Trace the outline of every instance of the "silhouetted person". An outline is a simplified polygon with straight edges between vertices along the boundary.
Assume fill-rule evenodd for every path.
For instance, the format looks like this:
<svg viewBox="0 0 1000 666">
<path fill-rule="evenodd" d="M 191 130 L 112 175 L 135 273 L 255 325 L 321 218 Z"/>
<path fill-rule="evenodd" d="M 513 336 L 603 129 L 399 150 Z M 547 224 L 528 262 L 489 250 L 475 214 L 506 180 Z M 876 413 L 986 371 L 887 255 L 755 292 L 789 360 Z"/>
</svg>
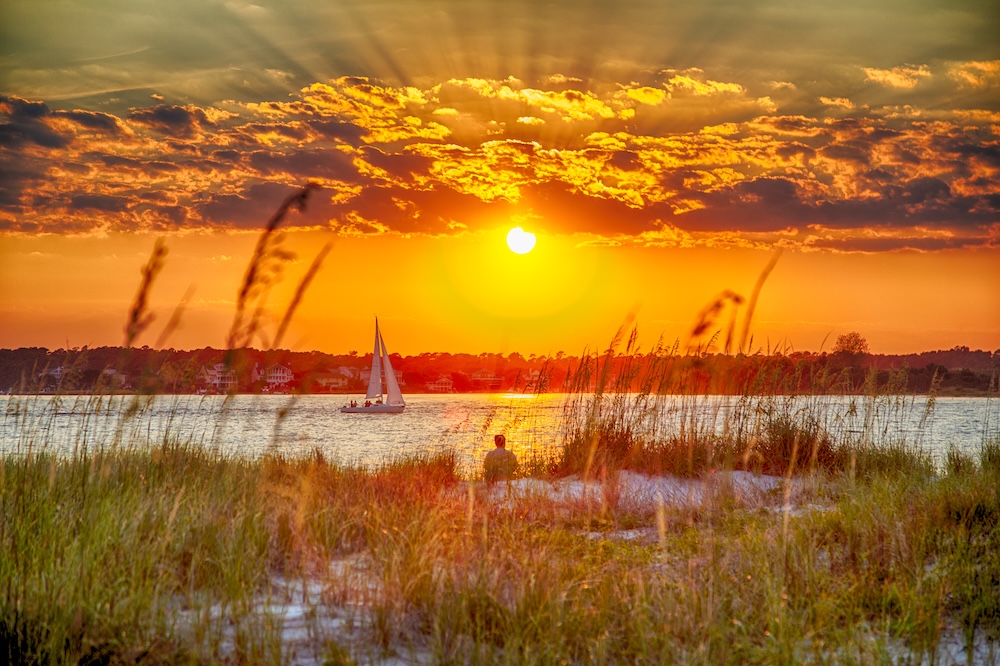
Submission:
<svg viewBox="0 0 1000 666">
<path fill-rule="evenodd" d="M 496 448 L 486 455 L 484 463 L 484 479 L 489 483 L 509 480 L 513 477 L 518 465 L 517 459 L 514 453 L 506 449 L 506 437 L 502 434 L 497 434 L 494 438 Z"/>
</svg>

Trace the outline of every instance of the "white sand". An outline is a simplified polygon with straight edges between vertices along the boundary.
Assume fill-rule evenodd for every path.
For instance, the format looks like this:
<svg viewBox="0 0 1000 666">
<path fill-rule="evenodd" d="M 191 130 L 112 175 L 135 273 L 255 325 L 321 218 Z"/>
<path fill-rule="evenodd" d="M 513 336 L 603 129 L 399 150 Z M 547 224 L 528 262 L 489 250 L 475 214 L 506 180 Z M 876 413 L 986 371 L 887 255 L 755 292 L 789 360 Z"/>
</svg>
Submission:
<svg viewBox="0 0 1000 666">
<path fill-rule="evenodd" d="M 482 497 L 479 491 L 486 490 L 488 500 L 496 510 L 512 509 L 521 503 L 546 502 L 569 511 L 598 510 L 614 505 L 615 509 L 647 516 L 663 509 L 699 510 L 720 502 L 734 503 L 745 508 L 781 512 L 794 517 L 811 510 L 825 511 L 826 507 L 797 504 L 804 481 L 742 472 L 724 472 L 697 479 L 649 476 L 632 472 L 623 472 L 601 481 L 571 477 L 553 482 L 524 478 L 486 488 L 481 484 L 461 484 L 450 492 L 456 495 Z M 326 643 L 331 640 L 348 649 L 358 664 L 389 666 L 431 663 L 430 654 L 410 646 L 400 646 L 386 655 L 365 642 L 373 619 L 372 604 L 383 592 L 368 553 L 351 555 L 331 562 L 326 573 L 302 581 L 274 577 L 270 594 L 258 604 L 258 610 L 281 624 L 285 658 L 294 666 L 321 666 Z M 970 653 L 958 629 L 945 628 L 933 660 L 926 656 L 920 664 L 948 666 L 963 664 L 1000 665 L 1000 648 L 980 631 Z M 606 532 L 595 532 L 584 535 L 593 539 L 643 540 L 655 535 L 655 527 Z M 871 635 L 871 641 L 881 640 L 895 663 L 911 663 L 915 661 L 904 644 L 890 637 Z M 834 654 L 831 663 L 839 661 Z"/>
<path fill-rule="evenodd" d="M 672 508 L 699 508 L 716 498 L 727 495 L 743 506 L 763 506 L 781 501 L 785 482 L 781 477 L 757 475 L 742 471 L 709 474 L 706 478 L 686 479 L 669 476 L 652 476 L 626 471 L 605 479 L 584 481 L 578 477 L 569 477 L 551 483 L 535 479 L 519 479 L 506 484 L 500 484 L 492 489 L 493 496 L 508 500 L 544 498 L 559 504 L 575 505 L 591 502 L 606 504 L 614 502 L 619 509 L 644 513 L 654 512 L 661 506 Z M 792 480 L 789 490 L 795 491 L 797 484 Z"/>
</svg>

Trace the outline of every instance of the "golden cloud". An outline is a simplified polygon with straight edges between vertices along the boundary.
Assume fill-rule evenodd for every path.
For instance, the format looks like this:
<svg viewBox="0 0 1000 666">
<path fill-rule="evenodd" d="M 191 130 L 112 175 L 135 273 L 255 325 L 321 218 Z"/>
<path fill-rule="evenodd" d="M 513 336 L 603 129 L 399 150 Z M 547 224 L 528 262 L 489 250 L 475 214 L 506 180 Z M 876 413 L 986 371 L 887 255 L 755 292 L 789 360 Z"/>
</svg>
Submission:
<svg viewBox="0 0 1000 666">
<path fill-rule="evenodd" d="M 685 188 L 692 191 L 710 192 L 731 187 L 736 183 L 746 179 L 746 175 L 731 168 L 724 167 L 711 170 L 694 170 L 691 176 L 684 179 L 683 183 Z"/>
<path fill-rule="evenodd" d="M 764 96 L 756 99 L 757 103 L 765 112 L 770 113 L 775 113 L 778 109 L 777 104 L 768 96 Z"/>
<path fill-rule="evenodd" d="M 693 234 L 670 224 L 665 223 L 658 221 L 656 224 L 656 230 L 643 232 L 639 235 L 638 240 L 641 244 L 652 247 L 675 247 L 686 248 L 695 247 L 698 243 Z"/>
<path fill-rule="evenodd" d="M 846 109 L 851 110 L 855 108 L 855 104 L 848 98 L 833 98 L 822 96 L 819 99 L 820 103 L 826 106 L 840 107 Z"/>
<path fill-rule="evenodd" d="M 344 220 L 340 222 L 331 221 L 331 226 L 340 234 L 346 236 L 359 236 L 382 235 L 391 231 L 387 226 L 378 220 L 368 219 L 355 212 L 351 212 L 346 215 Z"/>
<path fill-rule="evenodd" d="M 615 114 L 611 108 L 592 94 L 573 90 L 561 91 L 546 91 L 529 88 L 515 91 L 506 85 L 497 91 L 497 98 L 521 102 L 533 106 L 545 112 L 562 114 L 563 120 L 591 120 L 597 118 L 612 118 Z"/>
<path fill-rule="evenodd" d="M 576 77 L 572 77 L 561 74 L 550 75 L 547 79 L 550 83 L 557 84 L 578 83 L 582 83 L 582 79 Z"/>
<path fill-rule="evenodd" d="M 656 88 L 645 86 L 636 88 L 626 88 L 624 92 L 626 96 L 635 101 L 643 104 L 654 105 L 662 103 L 667 97 L 667 91 L 662 88 Z"/>
<path fill-rule="evenodd" d="M 764 116 L 756 118 L 747 123 L 747 127 L 763 134 L 775 134 L 784 136 L 803 137 L 816 137 L 826 132 L 824 128 L 818 125 L 815 118 L 798 115 L 799 116 Z"/>
<path fill-rule="evenodd" d="M 669 79 L 667 85 L 672 92 L 684 92 L 698 96 L 709 96 L 721 94 L 741 94 L 745 92 L 745 88 L 741 85 L 736 83 L 727 83 L 710 80 L 701 81 L 686 75 L 678 74 Z"/>
<path fill-rule="evenodd" d="M 886 69 L 871 68 L 867 67 L 862 68 L 867 80 L 896 88 L 910 89 L 915 87 L 922 78 L 931 77 L 931 71 L 927 65 L 913 66 L 907 65 Z"/>
<path fill-rule="evenodd" d="M 997 87 L 1000 83 L 1000 60 L 992 61 L 971 61 L 954 66 L 949 72 L 949 76 L 958 81 L 962 85 L 973 88 L 982 88 Z"/>
<path fill-rule="evenodd" d="M 587 136 L 585 140 L 585 144 L 590 147 L 599 148 L 605 150 L 624 150 L 628 144 L 626 142 L 631 136 L 623 131 L 612 135 L 606 132 L 595 132 Z"/>
<path fill-rule="evenodd" d="M 592 93 L 570 89 L 559 91 L 520 87 L 520 81 L 511 77 L 502 81 L 471 78 L 449 80 L 448 83 L 457 87 L 473 90 L 481 97 L 526 105 L 550 114 L 559 114 L 565 121 L 584 120 L 592 120 L 598 118 L 610 119 L 615 116 L 614 110 Z"/>
<path fill-rule="evenodd" d="M 754 244 L 782 240 L 755 228 L 832 217 L 831 228 L 858 229 L 875 219 L 900 228 L 926 218 L 930 228 L 951 228 L 949 219 L 996 219 L 993 185 L 1000 176 L 981 137 L 999 134 L 1000 114 L 991 110 L 949 111 L 884 106 L 877 117 L 865 107 L 851 117 L 779 115 L 770 97 L 751 99 L 743 85 L 715 82 L 697 70 L 661 73 L 665 83 L 584 86 L 566 76 L 555 89 L 530 88 L 517 80 L 460 79 L 422 89 L 392 86 L 358 76 L 305 86 L 294 100 L 231 106 L 232 110 L 159 106 L 124 117 L 58 114 L 27 102 L 0 98 L 25 175 L 11 200 L 29 212 L 15 223 L 64 230 L 67 216 L 85 226 L 101 219 L 104 228 L 240 223 L 234 210 L 251 210 L 264 198 L 251 192 L 314 179 L 332 188 L 325 203 L 342 233 L 445 233 L 476 228 L 475 217 L 488 205 L 598 211 L 578 218 L 601 230 L 619 227 L 636 237 L 659 218 L 729 230 Z M 698 236 L 689 227 L 685 238 L 667 226 L 641 242 L 730 244 L 738 241 L 714 231 Z M 907 77 L 924 78 L 924 65 L 865 71 L 870 79 L 896 88 Z M 959 68 L 973 78 L 995 76 L 1000 67 L 974 61 Z M 847 97 L 822 97 L 823 105 L 854 110 Z M 784 235 L 783 241 L 813 247 L 801 235 Z M 16 226 L 8 209 L 0 219 L 6 230 Z M 452 215 L 450 226 L 429 222 Z M 205 214 L 206 197 L 216 206 Z"/>
</svg>

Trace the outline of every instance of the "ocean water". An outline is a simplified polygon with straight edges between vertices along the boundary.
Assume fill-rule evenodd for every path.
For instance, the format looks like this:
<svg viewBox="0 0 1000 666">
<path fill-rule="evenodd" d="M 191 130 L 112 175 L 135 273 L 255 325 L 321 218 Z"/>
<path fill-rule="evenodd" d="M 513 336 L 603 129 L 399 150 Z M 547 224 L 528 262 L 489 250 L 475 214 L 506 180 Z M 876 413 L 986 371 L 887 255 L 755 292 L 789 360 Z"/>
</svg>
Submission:
<svg viewBox="0 0 1000 666">
<path fill-rule="evenodd" d="M 350 396 L 324 395 L 151 396 L 0 396 L 0 455 L 17 455 L 44 449 L 71 456 L 74 451 L 156 444 L 169 438 L 236 455 L 255 457 L 271 452 L 291 457 L 312 455 L 317 449 L 330 461 L 371 466 L 410 453 L 455 450 L 462 465 L 475 466 L 492 446 L 493 433 L 506 433 L 509 447 L 521 456 L 558 450 L 568 423 L 579 422 L 591 409 L 616 410 L 650 438 L 666 438 L 681 432 L 747 432 L 774 415 L 815 423 L 836 437 L 875 445 L 901 442 L 926 450 L 940 461 L 951 446 L 976 457 L 984 440 L 1000 439 L 1000 404 L 993 398 L 964 398 L 821 396 L 742 398 L 731 396 L 666 396 L 642 400 L 625 395 L 623 408 L 607 395 L 595 404 L 592 396 L 469 394 L 406 395 L 407 409 L 403 414 L 343 414 L 338 410 Z"/>
</svg>

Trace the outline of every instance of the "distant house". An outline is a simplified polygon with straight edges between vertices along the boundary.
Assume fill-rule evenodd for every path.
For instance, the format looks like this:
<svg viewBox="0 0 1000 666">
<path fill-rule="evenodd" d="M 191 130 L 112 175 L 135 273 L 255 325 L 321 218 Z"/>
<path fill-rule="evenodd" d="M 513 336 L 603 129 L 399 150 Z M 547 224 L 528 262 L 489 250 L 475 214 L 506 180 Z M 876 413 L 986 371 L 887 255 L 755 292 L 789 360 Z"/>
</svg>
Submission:
<svg viewBox="0 0 1000 666">
<path fill-rule="evenodd" d="M 454 383 L 452 379 L 448 377 L 443 376 L 427 384 L 427 390 L 431 392 L 442 393 L 446 393 L 453 392 L 454 388 Z"/>
<path fill-rule="evenodd" d="M 61 380 L 63 375 L 63 370 L 62 366 L 57 366 L 57 367 L 45 370 L 38 374 L 40 378 L 50 377 L 57 382 Z"/>
<path fill-rule="evenodd" d="M 360 372 L 360 379 L 362 383 L 366 385 L 370 381 L 371 375 L 371 369 L 367 369 Z M 402 387 L 402 386 L 406 386 L 405 378 L 404 380 L 402 373 L 394 368 L 393 372 L 397 380 L 398 385 Z"/>
<path fill-rule="evenodd" d="M 127 375 L 113 368 L 105 368 L 102 373 L 104 380 L 109 383 L 112 387 L 127 389 L 131 388 L 131 384 Z"/>
<path fill-rule="evenodd" d="M 252 374 L 252 381 L 256 382 L 261 381 L 268 387 L 272 388 L 277 387 L 286 386 L 292 381 L 294 376 L 291 368 L 281 364 L 273 364 L 262 370 L 258 364 L 255 364 Z"/>
<path fill-rule="evenodd" d="M 339 372 L 322 372 L 313 376 L 313 380 L 318 387 L 324 390 L 344 389 L 348 387 L 349 377 Z"/>
<path fill-rule="evenodd" d="M 235 371 L 223 363 L 217 363 L 210 366 L 204 366 L 202 369 L 202 379 L 207 387 L 217 392 L 228 392 L 235 389 L 239 383 Z"/>
<path fill-rule="evenodd" d="M 487 370 L 481 369 L 471 374 L 472 385 L 478 389 L 494 389 L 499 388 L 502 382 L 502 378 Z"/>
<path fill-rule="evenodd" d="M 39 388 L 44 391 L 52 391 L 61 383 L 64 376 L 64 372 L 62 366 L 58 366 L 54 368 L 47 368 L 38 374 Z M 68 372 L 65 374 L 68 376 Z"/>
</svg>

